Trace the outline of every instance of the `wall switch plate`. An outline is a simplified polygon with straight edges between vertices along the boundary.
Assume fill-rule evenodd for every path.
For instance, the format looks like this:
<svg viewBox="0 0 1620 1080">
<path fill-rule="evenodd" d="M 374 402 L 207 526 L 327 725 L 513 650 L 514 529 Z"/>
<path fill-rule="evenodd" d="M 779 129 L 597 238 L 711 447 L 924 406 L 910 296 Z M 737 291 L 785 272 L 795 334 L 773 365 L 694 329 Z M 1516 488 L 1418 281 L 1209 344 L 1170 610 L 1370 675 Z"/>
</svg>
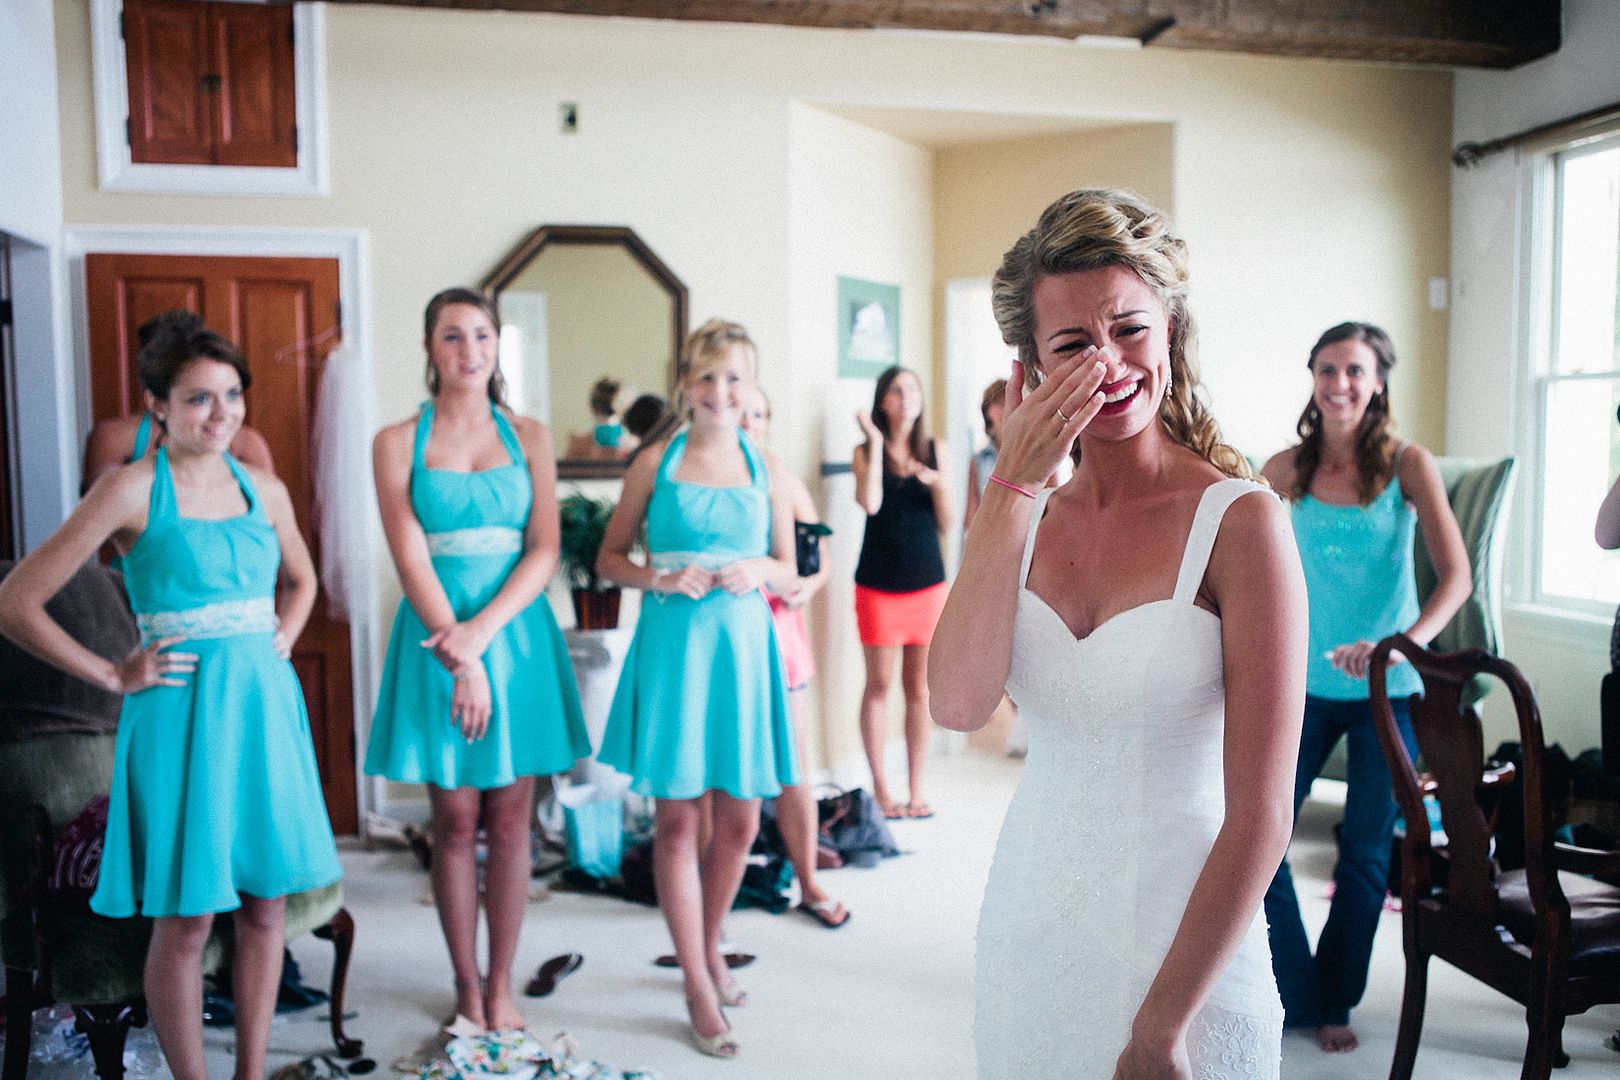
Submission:
<svg viewBox="0 0 1620 1080">
<path fill-rule="evenodd" d="M 1447 278 L 1441 277 L 1430 277 L 1428 281 L 1428 306 L 1431 311 L 1442 311 L 1447 310 L 1449 303 L 1449 283 Z"/>
</svg>

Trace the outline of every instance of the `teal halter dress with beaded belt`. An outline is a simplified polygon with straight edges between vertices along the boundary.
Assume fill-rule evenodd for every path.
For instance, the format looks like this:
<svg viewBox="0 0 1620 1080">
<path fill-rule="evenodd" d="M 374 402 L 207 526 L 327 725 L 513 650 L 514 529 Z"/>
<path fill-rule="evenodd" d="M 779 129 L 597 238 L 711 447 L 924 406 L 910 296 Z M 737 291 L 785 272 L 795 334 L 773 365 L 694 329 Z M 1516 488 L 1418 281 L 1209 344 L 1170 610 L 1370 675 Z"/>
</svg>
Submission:
<svg viewBox="0 0 1620 1080">
<path fill-rule="evenodd" d="M 431 635 L 407 599 L 400 603 L 390 637 L 365 763 L 365 772 L 397 781 L 485 789 L 507 786 L 519 778 L 565 771 L 591 752 L 567 648 L 546 597 L 542 594 L 496 633 L 483 657 L 491 688 L 492 712 L 485 736 L 470 743 L 451 719 L 452 676 L 420 643 Z M 529 468 L 515 432 L 499 408 L 492 407 L 495 424 L 511 460 L 505 465 L 471 473 L 427 468 L 424 453 L 432 428 L 433 406 L 424 405 L 416 427 L 410 483 L 411 505 L 425 533 L 434 569 L 458 621 L 472 617 L 494 598 L 522 556 L 533 497 Z"/>
<path fill-rule="evenodd" d="M 740 799 L 771 797 L 799 779 L 784 665 L 767 600 L 760 590 L 736 596 L 716 587 L 697 601 L 680 594 L 646 594 L 610 712 L 598 760 L 631 776 L 634 791 L 657 798 L 690 799 L 716 788 Z M 646 513 L 647 545 L 653 567 L 670 572 L 693 564 L 714 570 L 740 560 L 768 555 L 772 544 L 767 461 L 745 433 L 738 436 L 752 476 L 749 484 L 717 487 L 674 479 L 687 444 L 684 431 L 673 438 L 660 463 Z"/>
<path fill-rule="evenodd" d="M 220 521 L 180 516 L 166 447 L 155 453 L 147 525 L 124 559 L 125 586 L 144 642 L 180 636 L 174 649 L 200 657 L 183 686 L 156 686 L 125 696 L 120 718 L 103 856 L 91 908 L 102 916 L 185 916 L 228 911 L 240 907 L 240 894 L 270 898 L 327 886 L 342 876 L 322 794 L 302 692 L 291 664 L 275 652 L 275 592 L 281 559 L 279 543 L 247 471 L 227 454 L 225 459 L 248 503 L 247 512 Z"/>
</svg>

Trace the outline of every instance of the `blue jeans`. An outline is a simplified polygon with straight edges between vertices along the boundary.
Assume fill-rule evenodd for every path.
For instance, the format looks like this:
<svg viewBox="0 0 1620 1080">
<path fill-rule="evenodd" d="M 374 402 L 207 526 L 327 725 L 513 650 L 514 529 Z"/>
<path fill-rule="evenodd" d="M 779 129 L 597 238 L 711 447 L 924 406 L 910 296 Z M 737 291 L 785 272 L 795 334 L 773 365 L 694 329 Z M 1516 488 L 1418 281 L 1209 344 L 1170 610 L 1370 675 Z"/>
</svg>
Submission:
<svg viewBox="0 0 1620 1080">
<path fill-rule="evenodd" d="M 1341 736 L 1348 738 L 1348 783 L 1330 911 L 1313 956 L 1303 923 L 1289 863 L 1285 857 L 1264 898 L 1274 971 L 1288 1027 L 1347 1025 L 1351 1008 L 1360 1002 L 1365 990 L 1372 947 L 1384 901 L 1397 808 L 1369 700 L 1333 700 L 1307 696 L 1295 785 L 1295 820 L 1312 783 Z M 1391 700 L 1400 733 L 1410 754 L 1416 754 L 1408 700 Z"/>
</svg>

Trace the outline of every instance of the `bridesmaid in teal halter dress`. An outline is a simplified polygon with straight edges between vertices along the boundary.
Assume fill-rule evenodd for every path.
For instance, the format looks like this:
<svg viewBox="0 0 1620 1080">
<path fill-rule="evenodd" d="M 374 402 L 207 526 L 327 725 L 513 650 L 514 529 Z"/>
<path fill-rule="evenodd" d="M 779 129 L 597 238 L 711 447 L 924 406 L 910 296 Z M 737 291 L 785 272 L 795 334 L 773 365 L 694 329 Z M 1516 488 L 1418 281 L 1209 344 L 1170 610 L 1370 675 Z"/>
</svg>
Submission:
<svg viewBox="0 0 1620 1080">
<path fill-rule="evenodd" d="M 777 464 L 740 431 L 746 392 L 754 383 L 754 348 L 743 327 L 713 319 L 691 335 L 686 346 L 681 392 L 690 427 L 633 461 L 603 541 L 597 567 L 599 575 L 647 593 L 603 738 L 600 761 L 631 775 L 634 790 L 656 798 L 656 889 L 684 978 L 692 1034 L 700 1050 L 713 1056 L 734 1057 L 740 1047 L 720 1007 L 741 1005 L 747 997 L 728 973 L 719 948 L 724 919 L 736 895 L 758 823 L 760 800 L 800 781 L 783 663 L 762 585 L 783 589 L 796 578 L 790 491 Z M 712 810 L 712 837 L 706 851 L 698 851 L 705 793 Z M 646 566 L 628 558 L 644 523 L 650 555 Z"/>
<path fill-rule="evenodd" d="M 316 576 L 283 484 L 232 459 L 227 449 L 242 424 L 248 369 L 240 353 L 221 336 L 198 326 L 160 331 L 142 352 L 140 374 L 167 440 L 159 450 L 99 480 L 66 524 L 0 583 L 0 633 L 83 680 L 124 693 L 100 878 L 90 907 L 109 918 L 142 915 L 155 919 L 144 974 L 147 1003 L 171 1074 L 183 1080 L 204 1080 L 201 955 L 216 913 L 235 911 L 236 1076 L 262 1076 L 282 963 L 285 895 L 329 885 L 342 875 L 324 808 L 302 693 L 287 655 L 312 610 Z M 43 603 L 108 540 L 124 554 L 126 585 L 143 644 L 120 664 L 102 660 L 70 638 L 46 613 Z"/>
<path fill-rule="evenodd" d="M 82 495 L 102 476 L 126 464 L 142 459 L 162 443 L 163 431 L 153 423 L 151 408 L 154 403 L 149 401 L 146 410 L 137 415 L 122 416 L 96 421 L 87 437 L 80 490 Z M 270 449 L 262 435 L 244 422 L 232 441 L 229 452 L 240 463 L 270 474 L 275 472 Z M 140 346 L 145 347 L 161 331 L 197 332 L 207 328 L 196 314 L 184 309 L 172 309 L 148 320 L 140 326 L 137 335 Z M 108 559 L 109 568 L 123 571 L 123 556 L 115 551 Z"/>
<path fill-rule="evenodd" d="M 590 752 L 566 647 L 543 591 L 556 568 L 560 543 L 553 450 L 545 425 L 507 411 L 497 361 L 498 321 L 488 299 L 468 289 L 448 289 L 431 299 L 424 318 L 431 400 L 418 415 L 380 431 L 374 449 L 376 487 L 384 526 L 405 593 L 392 630 L 365 765 L 367 773 L 430 786 L 434 848 L 431 879 L 454 971 L 457 1014 L 486 1029 L 513 1029 L 525 1026 L 511 990 L 511 970 L 528 897 L 531 862 L 529 818 L 535 775 L 564 771 Z M 475 846 L 481 818 L 489 838 L 484 894 L 489 950 L 486 973 L 481 978 L 476 951 L 479 893 Z"/>
</svg>

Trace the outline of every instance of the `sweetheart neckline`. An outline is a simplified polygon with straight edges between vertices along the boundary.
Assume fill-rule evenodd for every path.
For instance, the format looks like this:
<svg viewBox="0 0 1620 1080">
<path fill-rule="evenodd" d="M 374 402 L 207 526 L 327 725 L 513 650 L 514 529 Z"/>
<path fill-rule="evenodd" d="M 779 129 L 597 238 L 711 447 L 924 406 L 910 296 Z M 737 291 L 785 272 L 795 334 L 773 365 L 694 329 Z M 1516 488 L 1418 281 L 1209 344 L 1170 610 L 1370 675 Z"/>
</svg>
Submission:
<svg viewBox="0 0 1620 1080">
<path fill-rule="evenodd" d="M 1090 641 L 1111 625 L 1132 614 L 1160 606 L 1172 604 L 1182 605 L 1207 615 L 1218 623 L 1222 620 L 1217 614 L 1192 602 L 1180 601 L 1174 596 L 1144 602 L 1124 609 L 1110 616 L 1084 636 L 1076 636 L 1064 618 L 1048 601 L 1026 585 L 1021 587 L 1020 592 L 1032 598 L 1040 608 L 1050 615 L 1062 629 L 1072 644 L 1082 645 Z"/>
</svg>

